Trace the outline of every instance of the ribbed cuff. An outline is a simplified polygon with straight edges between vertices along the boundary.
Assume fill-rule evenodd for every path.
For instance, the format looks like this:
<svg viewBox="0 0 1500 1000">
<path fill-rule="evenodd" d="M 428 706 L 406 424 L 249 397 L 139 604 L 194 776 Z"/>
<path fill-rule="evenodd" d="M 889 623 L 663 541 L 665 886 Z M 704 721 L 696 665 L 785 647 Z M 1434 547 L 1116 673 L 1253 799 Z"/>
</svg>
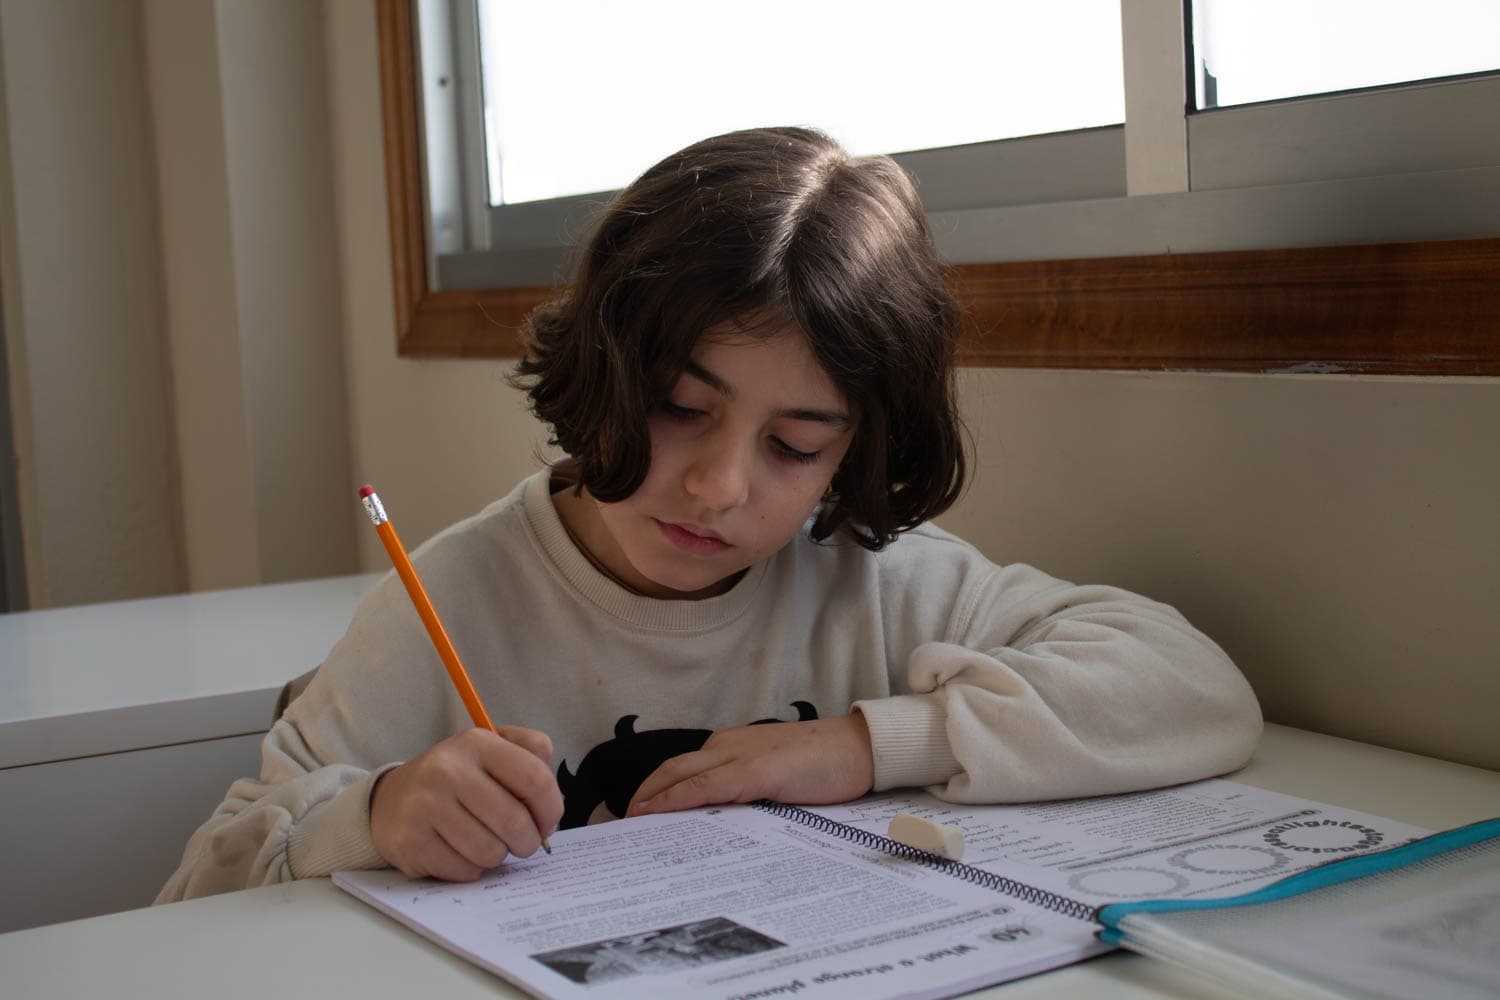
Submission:
<svg viewBox="0 0 1500 1000">
<path fill-rule="evenodd" d="M 387 867 L 388 863 L 374 847 L 370 826 L 369 800 L 375 779 L 398 764 L 392 764 L 367 774 L 344 788 L 332 798 L 310 809 L 291 831 L 287 851 L 288 864 L 294 878 L 325 876 L 341 870 L 372 869 Z"/>
<path fill-rule="evenodd" d="M 947 717 L 940 693 L 905 695 L 855 702 L 853 708 L 863 715 L 870 732 L 874 759 L 874 790 L 878 791 L 892 788 L 928 786 L 947 782 L 963 769 L 952 751 L 946 728 Z"/>
</svg>

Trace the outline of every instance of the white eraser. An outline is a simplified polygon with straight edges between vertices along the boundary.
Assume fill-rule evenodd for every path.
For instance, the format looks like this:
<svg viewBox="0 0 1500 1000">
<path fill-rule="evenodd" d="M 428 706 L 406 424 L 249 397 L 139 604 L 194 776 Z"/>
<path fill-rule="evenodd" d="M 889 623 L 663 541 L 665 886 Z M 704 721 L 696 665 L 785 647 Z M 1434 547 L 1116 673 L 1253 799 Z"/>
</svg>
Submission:
<svg viewBox="0 0 1500 1000">
<path fill-rule="evenodd" d="M 964 843 L 963 832 L 959 828 L 905 813 L 898 813 L 891 821 L 887 835 L 891 840 L 952 860 L 959 860 L 962 856 Z"/>
</svg>

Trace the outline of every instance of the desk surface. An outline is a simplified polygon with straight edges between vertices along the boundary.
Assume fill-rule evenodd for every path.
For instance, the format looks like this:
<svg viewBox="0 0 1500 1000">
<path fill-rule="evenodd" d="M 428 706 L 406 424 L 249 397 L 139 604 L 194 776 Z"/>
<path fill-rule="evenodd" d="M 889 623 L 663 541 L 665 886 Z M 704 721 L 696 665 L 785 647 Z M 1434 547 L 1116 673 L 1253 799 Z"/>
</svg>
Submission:
<svg viewBox="0 0 1500 1000">
<path fill-rule="evenodd" d="M 7 996 L 17 998 L 202 996 L 223 1000 L 334 996 L 402 1000 L 418 995 L 465 999 L 522 996 L 513 987 L 421 938 L 333 887 L 327 879 L 316 879 L 0 935 L 0 960 Z M 1250 765 L 1232 779 L 1433 828 L 1453 826 L 1500 814 L 1500 774 L 1272 725 Z M 1211 997 L 1219 995 L 1170 968 L 1126 954 L 1115 954 L 980 993 L 1016 1000 L 1032 996 Z"/>
<path fill-rule="evenodd" d="M 0 615 L 0 768 L 263 731 L 267 728 L 276 693 L 285 682 L 317 665 L 345 630 L 359 601 L 380 574 L 362 575 Z"/>
</svg>

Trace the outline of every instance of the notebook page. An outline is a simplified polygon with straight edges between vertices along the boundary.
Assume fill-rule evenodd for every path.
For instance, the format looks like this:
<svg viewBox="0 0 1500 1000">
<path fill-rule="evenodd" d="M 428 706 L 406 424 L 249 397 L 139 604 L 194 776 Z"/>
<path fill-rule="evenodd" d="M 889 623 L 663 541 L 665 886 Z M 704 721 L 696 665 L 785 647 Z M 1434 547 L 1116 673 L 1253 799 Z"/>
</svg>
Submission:
<svg viewBox="0 0 1500 1000">
<path fill-rule="evenodd" d="M 559 832 L 553 840 L 554 853 L 511 862 L 471 885 L 408 879 L 393 870 L 337 873 L 334 883 L 449 949 L 542 997 L 715 997 L 731 1000 L 781 996 L 855 998 L 946 996 L 1065 964 L 1109 949 L 1096 940 L 1094 924 L 998 894 L 913 862 L 881 856 L 881 865 L 861 860 L 837 837 L 752 807 L 733 806 L 627 820 Z"/>
<path fill-rule="evenodd" d="M 850 804 L 813 807 L 820 816 L 882 834 L 896 812 L 908 812 L 959 827 L 965 834 L 964 863 L 1093 905 L 1152 898 L 1212 898 L 1240 894 L 1326 861 L 1395 846 L 1430 832 L 1409 824 L 1220 779 L 1213 779 L 1164 789 L 1075 800 L 1002 806 L 954 805 L 917 790 L 880 793 Z"/>
</svg>

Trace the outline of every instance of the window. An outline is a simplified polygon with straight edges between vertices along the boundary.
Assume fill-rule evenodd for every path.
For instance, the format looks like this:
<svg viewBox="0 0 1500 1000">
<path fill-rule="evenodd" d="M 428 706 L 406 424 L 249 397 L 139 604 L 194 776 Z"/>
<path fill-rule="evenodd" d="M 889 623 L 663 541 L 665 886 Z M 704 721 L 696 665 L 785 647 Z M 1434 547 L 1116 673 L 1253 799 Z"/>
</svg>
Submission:
<svg viewBox="0 0 1500 1000">
<path fill-rule="evenodd" d="M 806 124 L 825 129 L 856 153 L 891 152 L 917 179 L 930 210 L 944 210 L 1005 203 L 1068 200 L 1123 194 L 1121 26 L 1119 0 L 1051 0 L 1044 4 L 936 0 L 918 7 L 905 0 L 766 0 L 751 7 L 675 0 L 623 4 L 606 0 L 414 0 L 419 45 L 429 274 L 438 288 L 482 288 L 496 283 L 547 284 L 554 280 L 568 246 L 609 190 L 617 190 L 666 154 L 706 135 L 764 124 Z"/>
<path fill-rule="evenodd" d="M 1118 20 L 1126 122 L 893 154 L 918 182 L 941 253 L 955 266 L 955 289 L 970 315 L 960 360 L 975 365 L 1459 375 L 1500 375 L 1500 342 L 1492 323 L 1500 301 L 1500 131 L 1491 126 L 1500 100 L 1500 72 L 1194 111 L 1192 30 L 1208 30 L 1230 0 L 1196 0 L 1206 13 L 1169 0 L 1122 0 L 1105 6 Z M 406 355 L 510 357 L 518 350 L 517 327 L 560 278 L 566 248 L 603 199 L 597 192 L 525 200 L 497 168 L 502 204 L 490 205 L 478 0 L 378 0 L 398 347 Z M 900 22 L 913 48 L 942 48 L 969 32 L 975 10 L 1047 8 L 1047 3 L 934 2 Z M 608 107 L 622 121 L 673 120 L 682 86 L 653 101 L 633 94 Z M 967 106 L 982 109 L 1034 101 L 1037 85 L 990 89 Z M 1301 31 L 1334 0 L 1305 0 L 1280 22 L 1283 34 Z M 905 118 L 922 119 L 953 95 L 944 90 Z M 1206 66 L 1227 89 L 1231 61 L 1216 56 Z M 537 100 L 559 73 L 543 74 L 527 83 Z M 566 35 L 569 44 L 598 25 L 575 22 Z M 622 172 L 629 177 L 658 155 L 651 149 Z M 814 121 L 854 146 L 863 140 Z M 1433 17 L 1461 14 L 1455 0 Z M 618 182 L 574 180 L 573 188 Z M 1271 66 L 1288 48 L 1271 46 Z"/>
<path fill-rule="evenodd" d="M 1500 69 L 1500 3 L 1490 0 L 1249 0 L 1191 0 L 1196 108 L 1200 110 L 1482 72 Z"/>
<path fill-rule="evenodd" d="M 610 0 L 478 0 L 488 200 L 494 206 L 621 188 L 659 158 L 703 137 L 741 128 L 775 124 L 810 124 L 829 132 L 854 154 L 903 152 L 1121 123 L 1124 115 L 1118 0 L 1061 0 L 1032 4 L 936 0 L 917 6 L 906 0 L 761 0 L 752 6 L 679 0 L 621 3 Z M 562 46 L 538 44 L 537 39 L 564 39 Z"/>
</svg>

